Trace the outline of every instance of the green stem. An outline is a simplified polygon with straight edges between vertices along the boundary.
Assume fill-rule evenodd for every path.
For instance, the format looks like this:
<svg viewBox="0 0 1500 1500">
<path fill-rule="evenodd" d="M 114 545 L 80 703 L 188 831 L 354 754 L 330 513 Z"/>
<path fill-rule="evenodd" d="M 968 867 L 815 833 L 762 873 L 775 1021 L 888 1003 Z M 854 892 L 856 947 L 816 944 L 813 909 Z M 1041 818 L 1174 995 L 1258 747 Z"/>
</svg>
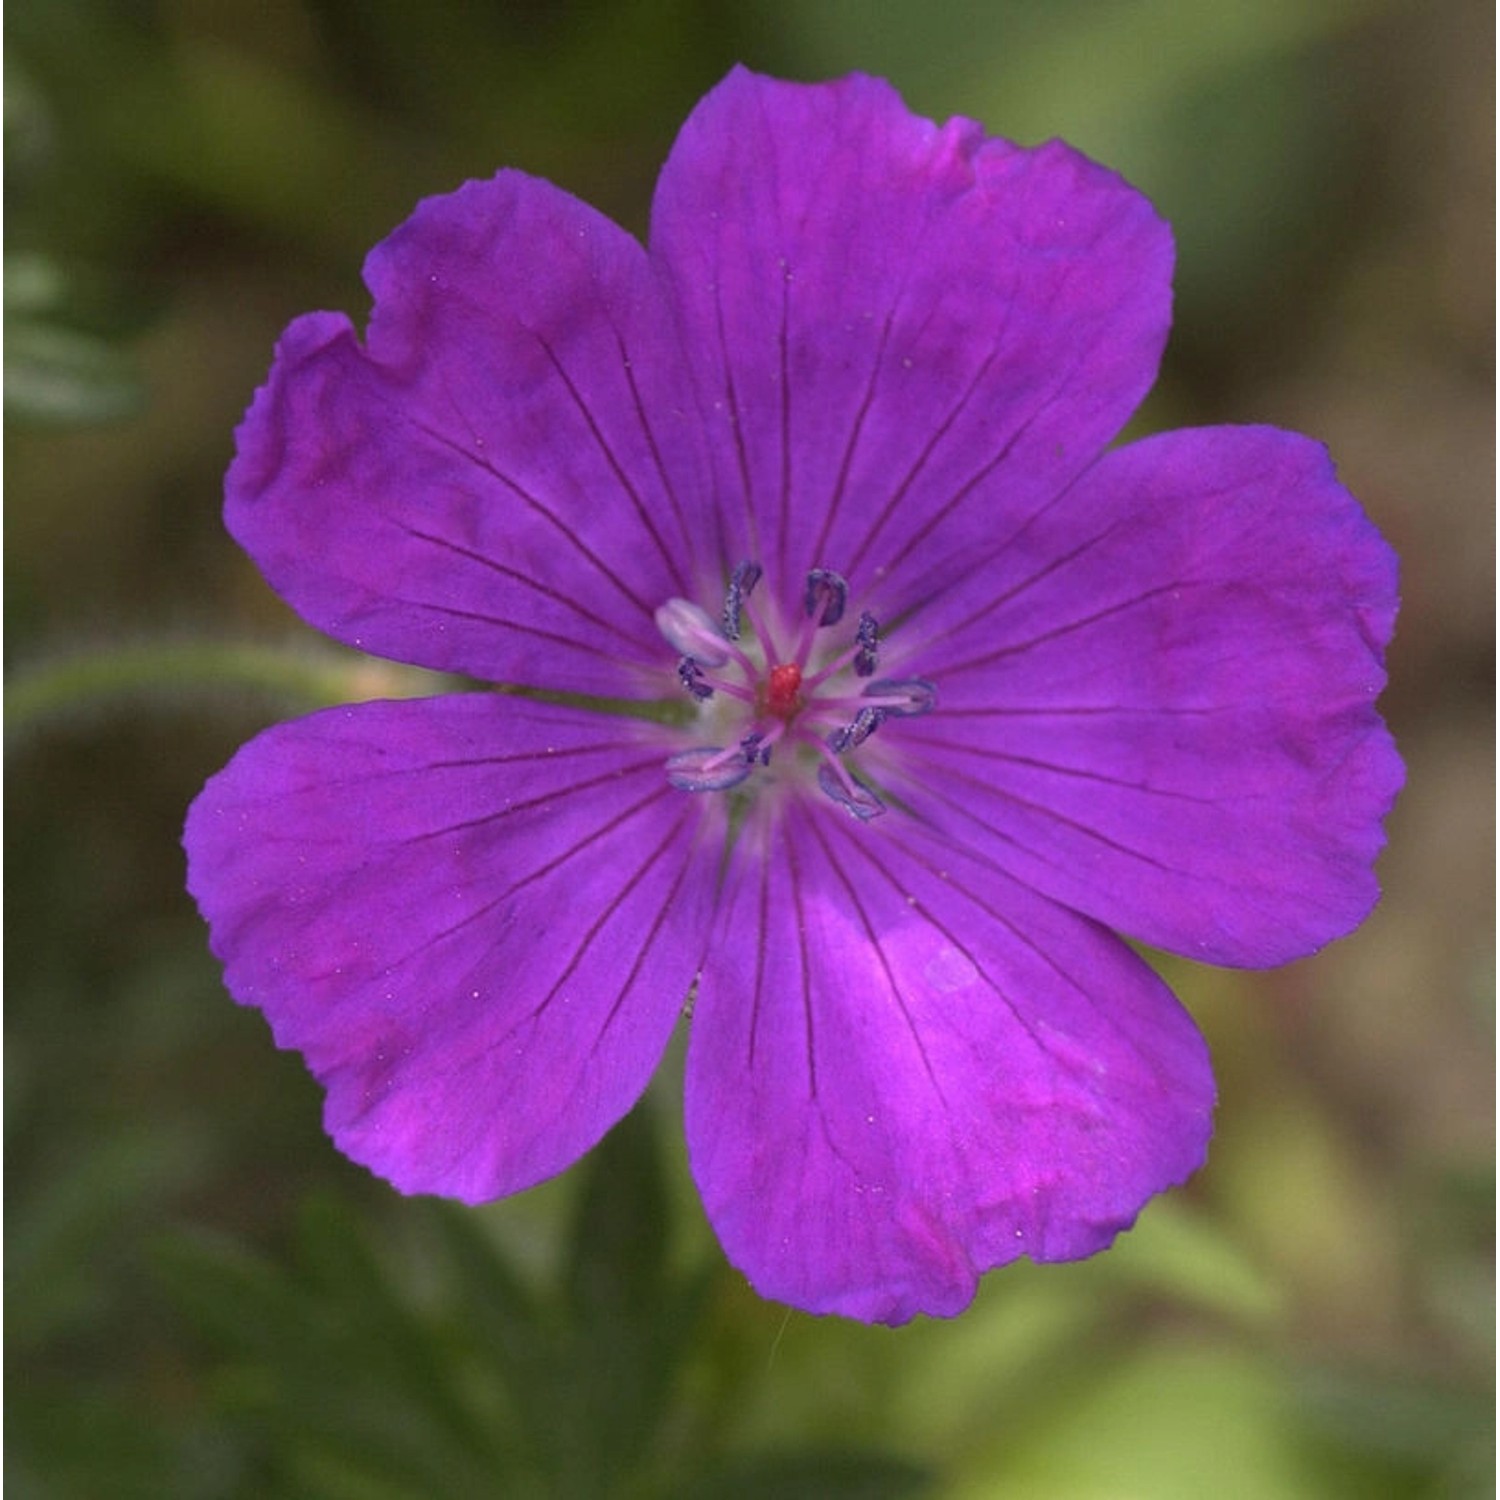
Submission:
<svg viewBox="0 0 1500 1500">
<path fill-rule="evenodd" d="M 461 681 L 434 673 L 323 647 L 282 647 L 230 641 L 147 641 L 118 646 L 86 649 L 31 664 L 14 675 L 5 687 L 6 720 L 11 739 L 103 707 L 153 700 L 175 703 L 219 694 L 241 699 L 249 692 L 293 712 L 370 698 L 415 697 L 456 689 Z"/>
</svg>

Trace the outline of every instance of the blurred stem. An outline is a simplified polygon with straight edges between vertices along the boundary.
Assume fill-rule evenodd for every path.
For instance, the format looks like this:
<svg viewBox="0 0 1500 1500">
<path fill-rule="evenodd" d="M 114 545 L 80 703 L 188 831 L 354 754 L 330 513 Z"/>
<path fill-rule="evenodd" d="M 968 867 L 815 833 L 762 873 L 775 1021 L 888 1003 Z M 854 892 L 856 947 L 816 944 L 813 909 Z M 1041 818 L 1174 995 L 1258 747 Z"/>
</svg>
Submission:
<svg viewBox="0 0 1500 1500">
<path fill-rule="evenodd" d="M 75 651 L 22 669 L 5 686 L 5 709 L 10 741 L 117 703 L 174 702 L 226 695 L 241 703 L 248 692 L 290 711 L 302 711 L 343 702 L 422 696 L 454 689 L 462 684 L 440 674 L 323 648 L 281 647 L 230 641 L 156 641 Z"/>
</svg>

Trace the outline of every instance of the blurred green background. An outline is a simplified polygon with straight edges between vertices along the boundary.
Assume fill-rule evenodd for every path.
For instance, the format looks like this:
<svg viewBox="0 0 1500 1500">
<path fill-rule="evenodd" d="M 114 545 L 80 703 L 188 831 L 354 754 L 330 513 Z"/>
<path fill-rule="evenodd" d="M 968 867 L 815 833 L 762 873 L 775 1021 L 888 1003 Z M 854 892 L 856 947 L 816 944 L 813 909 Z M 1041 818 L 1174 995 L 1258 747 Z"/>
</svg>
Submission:
<svg viewBox="0 0 1500 1500">
<path fill-rule="evenodd" d="M 1150 1500 L 1493 1495 L 1493 8 L 1481 0 L 1049 0 L 473 0 L 16 0 L 5 13 L 8 748 L 7 1475 L 18 1497 L 935 1496 Z M 722 1263 L 685 1175 L 673 1069 L 591 1162 L 525 1197 L 472 1213 L 400 1198 L 340 1159 L 320 1134 L 317 1087 L 224 992 L 181 880 L 180 817 L 201 782 L 257 727 L 324 702 L 414 689 L 398 669 L 348 658 L 296 623 L 220 529 L 218 495 L 234 428 L 286 320 L 315 306 L 365 313 L 361 256 L 422 197 L 511 164 L 550 178 L 642 231 L 655 172 L 690 105 L 736 60 L 792 78 L 879 71 L 927 115 L 971 114 L 1018 140 L 1064 135 L 1146 189 L 1179 232 L 1177 333 L 1143 425 L 1265 420 L 1317 434 L 1404 558 L 1404 606 L 1386 706 L 1411 769 L 1382 866 L 1385 903 L 1359 935 L 1268 976 L 1167 968 L 1214 1044 L 1223 1096 L 1210 1166 L 1095 1262 L 993 1273 L 967 1316 L 890 1331 L 810 1318 L 759 1302 Z"/>
</svg>

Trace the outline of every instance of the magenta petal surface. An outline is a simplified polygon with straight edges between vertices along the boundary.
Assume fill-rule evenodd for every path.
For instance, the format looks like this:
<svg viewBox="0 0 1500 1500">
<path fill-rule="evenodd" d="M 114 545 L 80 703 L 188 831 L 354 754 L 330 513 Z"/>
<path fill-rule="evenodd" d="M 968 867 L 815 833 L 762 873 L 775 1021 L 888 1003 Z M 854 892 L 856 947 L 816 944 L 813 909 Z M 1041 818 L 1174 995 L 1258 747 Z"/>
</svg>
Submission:
<svg viewBox="0 0 1500 1500">
<path fill-rule="evenodd" d="M 244 747 L 193 803 L 186 830 L 190 888 L 207 919 L 233 995 L 265 1012 L 279 1045 L 299 1050 L 327 1091 L 326 1126 L 341 1149 L 407 1192 L 433 1192 L 473 1202 L 518 1190 L 562 1169 L 586 1150 L 634 1103 L 657 1063 L 694 978 L 710 924 L 716 854 L 700 846 L 701 810 L 666 787 L 660 751 L 631 723 L 484 695 L 337 708 L 268 730 Z"/>
<path fill-rule="evenodd" d="M 312 313 L 287 328 L 268 379 L 241 425 L 226 488 L 226 522 L 276 590 L 311 623 L 346 642 L 381 655 L 492 680 L 613 694 L 638 689 L 632 663 L 656 670 L 661 656 L 651 614 L 664 597 L 685 592 L 701 517 L 688 518 L 701 490 L 700 444 L 673 329 L 642 247 L 617 226 L 549 184 L 507 172 L 423 203 L 368 259 L 365 274 L 376 301 L 364 345 L 343 315 Z"/>
<path fill-rule="evenodd" d="M 881 618 L 900 613 L 934 586 L 936 567 L 955 567 L 992 536 L 995 512 L 1024 516 L 1056 494 L 1118 431 L 1154 379 L 1170 316 L 1171 236 L 1147 200 L 1106 170 L 1056 142 L 1031 150 L 986 137 L 979 124 L 958 118 L 941 127 L 908 112 L 889 84 L 860 75 L 813 88 L 735 72 L 702 102 L 682 131 L 657 186 L 650 247 L 670 279 L 715 466 L 716 486 L 741 551 L 788 577 L 816 565 L 840 569 Z"/>
<path fill-rule="evenodd" d="M 1154 1193 L 1182 1180 L 1203 1161 L 1214 1093 L 1205 1047 L 1191 1021 L 1152 971 L 1114 936 L 908 824 L 898 838 L 811 804 L 782 820 L 775 860 L 737 854 L 712 955 L 696 1003 L 688 1059 L 687 1128 L 693 1172 L 725 1251 L 762 1294 L 811 1310 L 897 1324 L 920 1312 L 951 1315 L 969 1303 L 981 1272 L 1023 1254 L 1042 1261 L 1083 1257 L 1107 1246 Z"/>
<path fill-rule="evenodd" d="M 983 839 L 997 861 L 1034 887 L 1134 937 L 1202 960 L 1241 965 L 1273 964 L 1304 955 L 1360 923 L 1379 895 L 1372 866 L 1383 839 L 1380 823 L 1403 779 L 1400 761 L 1375 707 L 1396 608 L 1396 559 L 1336 476 L 1321 445 L 1271 428 L 1189 430 L 1151 438 L 1108 455 L 1011 542 L 979 587 L 941 594 L 909 624 L 915 652 L 941 684 L 942 711 L 906 726 L 891 783 L 920 815 L 972 843 Z"/>
</svg>

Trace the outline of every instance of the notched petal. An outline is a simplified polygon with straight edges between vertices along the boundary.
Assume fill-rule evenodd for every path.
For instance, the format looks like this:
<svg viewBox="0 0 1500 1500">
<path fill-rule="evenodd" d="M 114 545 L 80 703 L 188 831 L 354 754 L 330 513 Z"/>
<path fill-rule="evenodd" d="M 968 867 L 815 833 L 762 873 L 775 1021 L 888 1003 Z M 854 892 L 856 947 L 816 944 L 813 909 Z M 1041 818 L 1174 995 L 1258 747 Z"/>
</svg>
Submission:
<svg viewBox="0 0 1500 1500">
<path fill-rule="evenodd" d="M 687 510 L 702 488 L 703 452 L 672 318 L 640 245 L 624 231 L 552 186 L 509 171 L 426 202 L 369 257 L 365 271 L 376 301 L 364 345 L 345 318 L 323 312 L 298 320 L 285 332 L 269 377 L 237 432 L 237 454 L 226 481 L 226 524 L 280 594 L 310 623 L 349 644 L 401 660 L 492 680 L 619 696 L 639 689 L 629 664 L 648 667 L 658 640 L 650 616 L 662 599 L 688 591 L 700 529 Z"/>
</svg>

